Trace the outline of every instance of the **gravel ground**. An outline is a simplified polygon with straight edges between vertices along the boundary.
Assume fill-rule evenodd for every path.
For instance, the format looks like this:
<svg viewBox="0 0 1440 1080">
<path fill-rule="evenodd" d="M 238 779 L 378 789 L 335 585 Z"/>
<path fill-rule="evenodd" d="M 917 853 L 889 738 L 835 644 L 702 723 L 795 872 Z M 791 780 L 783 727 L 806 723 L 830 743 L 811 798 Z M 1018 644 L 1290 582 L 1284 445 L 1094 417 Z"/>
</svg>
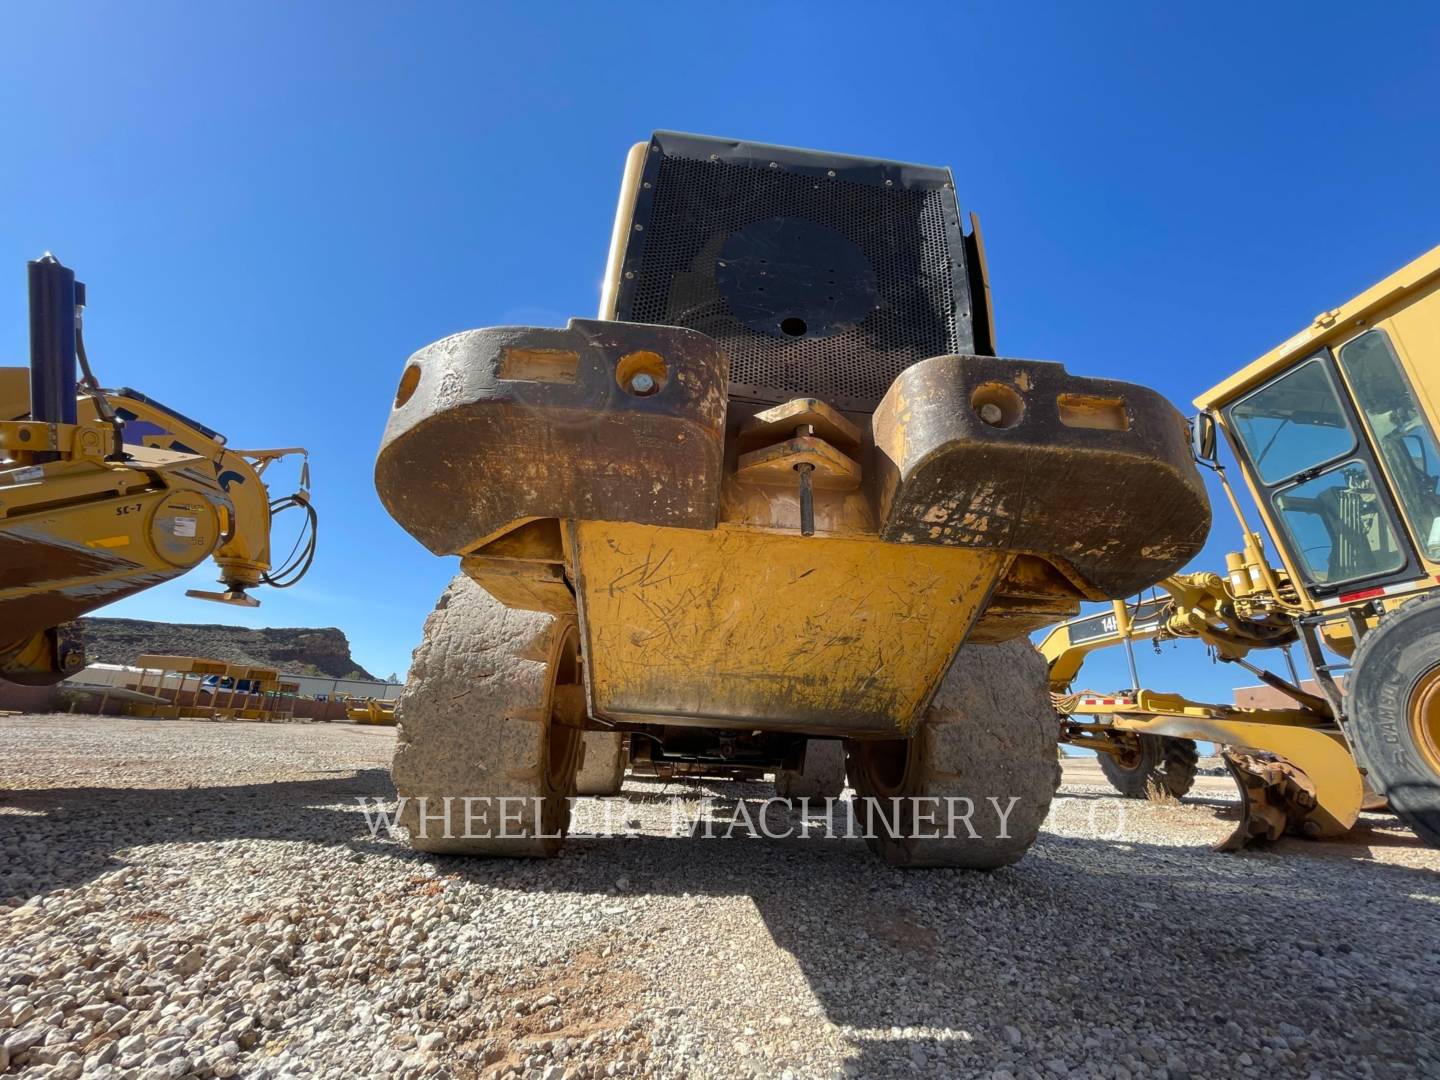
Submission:
<svg viewBox="0 0 1440 1080">
<path fill-rule="evenodd" d="M 887 869 L 856 840 L 699 839 L 672 835 L 669 795 L 766 798 L 766 786 L 629 783 L 622 818 L 633 837 L 575 838 L 555 862 L 481 862 L 417 855 L 383 832 L 372 838 L 354 797 L 392 795 L 386 770 L 394 731 L 341 725 L 253 725 L 33 716 L 0 718 L 0 1069 L 54 1077 L 522 1076 L 1045 1077 L 1413 1076 L 1439 1074 L 1440 856 L 1379 816 L 1347 843 L 1286 841 L 1271 851 L 1225 856 L 1207 850 L 1234 821 L 1234 802 L 1215 793 L 1179 807 L 1124 803 L 1094 786 L 1065 786 L 1037 846 L 1022 864 L 990 874 Z"/>
</svg>

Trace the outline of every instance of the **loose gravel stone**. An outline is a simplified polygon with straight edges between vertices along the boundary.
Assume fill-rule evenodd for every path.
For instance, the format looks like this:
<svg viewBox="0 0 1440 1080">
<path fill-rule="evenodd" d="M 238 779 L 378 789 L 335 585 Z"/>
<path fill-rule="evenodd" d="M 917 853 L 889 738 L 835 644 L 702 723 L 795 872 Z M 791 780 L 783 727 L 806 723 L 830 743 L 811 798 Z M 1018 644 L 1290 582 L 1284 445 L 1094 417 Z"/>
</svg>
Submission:
<svg viewBox="0 0 1440 1080">
<path fill-rule="evenodd" d="M 764 783 L 628 781 L 624 802 L 581 801 L 566 854 L 552 861 L 477 861 L 417 855 L 383 830 L 373 836 L 355 797 L 393 798 L 387 771 L 394 731 L 345 725 L 265 725 L 25 716 L 0 719 L 0 1069 L 42 1078 L 514 1077 L 518 1080 L 598 1080 L 602 1077 L 1063 1077 L 1168 1079 L 1439 1075 L 1440 856 L 1378 814 L 1346 842 L 1283 841 L 1270 851 L 1212 854 L 1236 816 L 1227 780 L 1201 786 L 1199 797 L 1170 807 L 1123 802 L 1092 782 L 1066 783 L 1033 852 L 1020 864 L 989 874 L 889 869 L 854 839 L 705 839 L 679 833 L 674 815 L 726 815 L 743 798 L 755 820 L 798 821 Z M 589 835 L 606 816 L 624 836 Z"/>
</svg>

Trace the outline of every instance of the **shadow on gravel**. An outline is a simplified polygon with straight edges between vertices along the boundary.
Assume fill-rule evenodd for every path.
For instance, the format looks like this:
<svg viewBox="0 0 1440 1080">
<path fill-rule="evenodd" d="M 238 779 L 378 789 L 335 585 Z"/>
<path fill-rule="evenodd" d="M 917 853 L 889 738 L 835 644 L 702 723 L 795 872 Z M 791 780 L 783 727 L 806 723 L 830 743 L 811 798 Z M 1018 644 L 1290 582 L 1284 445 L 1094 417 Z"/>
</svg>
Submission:
<svg viewBox="0 0 1440 1080">
<path fill-rule="evenodd" d="M 1413 1075 L 1418 1045 L 1429 1045 L 1440 1022 L 1435 996 L 1403 974 L 1419 940 L 1434 941 L 1440 874 L 1382 863 L 1356 867 L 1366 847 L 1333 842 L 1227 855 L 1193 847 L 1046 835 L 1020 864 L 993 873 L 892 869 L 871 855 L 862 840 L 699 839 L 689 836 L 573 837 L 559 861 L 533 863 L 434 858 L 441 872 L 493 888 L 543 892 L 586 891 L 628 877 L 627 893 L 669 897 L 751 897 L 776 944 L 791 955 L 831 1021 L 844 1027 L 859 1052 L 851 1061 L 861 1077 L 914 1075 L 916 1070 L 967 1075 L 978 1069 L 1067 1072 L 1041 1048 L 1083 1044 L 1101 1029 L 1113 1029 L 1115 1052 L 1180 1080 L 1192 1070 L 1214 1077 L 1238 1072 L 1228 1023 L 1240 1012 L 1248 1032 L 1277 1042 L 1265 1063 L 1271 1075 L 1335 1075 L 1344 1063 L 1309 1050 L 1309 1037 L 1350 1031 L 1356 1051 L 1394 1064 L 1373 1075 Z M 1363 996 L 1345 972 L 1361 957 L 1379 976 L 1363 981 Z M 784 1012 L 789 1002 L 756 1001 L 760 1016 Z M 1160 1033 L 1160 1050 L 1134 1035 L 1138 1025 Z M 703 907 L 684 933 L 703 936 Z M 745 799 L 757 818 L 766 795 Z M 1364 901 L 1357 897 L 1357 871 L 1364 873 Z"/>
<path fill-rule="evenodd" d="M 0 816 L 0 897 L 43 895 L 56 889 L 72 888 L 124 863 L 115 853 L 147 844 L 268 839 L 343 844 L 356 850 L 395 855 L 396 843 L 372 841 L 354 802 L 357 796 L 395 798 L 387 768 L 335 770 L 332 778 L 237 785 L 162 789 L 71 787 L 0 791 L 0 806 L 12 811 Z"/>
<path fill-rule="evenodd" d="M 1319 1057 L 1310 1047 L 1345 1031 L 1356 1051 L 1384 1064 L 1371 1075 L 1411 1075 L 1440 1022 L 1434 990 L 1411 980 L 1415 955 L 1434 949 L 1440 874 L 1388 864 L 1357 866 L 1370 844 L 1288 842 L 1273 851 L 1220 856 L 1205 845 L 1165 846 L 1121 839 L 1083 839 L 1047 833 L 1021 864 L 991 873 L 892 869 L 873 857 L 861 840 L 698 839 L 691 836 L 574 837 L 557 861 L 475 860 L 414 855 L 394 839 L 369 839 L 355 796 L 394 797 L 386 769 L 374 768 L 324 779 L 187 789 L 59 788 L 5 792 L 0 849 L 8 872 L 20 865 L 34 886 L 25 895 L 77 885 L 118 864 L 116 852 L 145 844 L 262 839 L 320 842 L 385 859 L 432 862 L 441 873 L 500 892 L 596 894 L 627 877 L 626 893 L 666 897 L 750 897 L 775 943 L 789 954 L 831 1022 L 845 1027 L 858 1076 L 967 1075 L 989 1069 L 1069 1071 L 1062 1048 L 1086 1046 L 1086 1057 L 1134 1058 L 1153 1073 L 1231 1075 L 1236 1014 L 1274 1048 L 1264 1061 L 1270 1075 L 1344 1074 L 1346 1061 Z M 731 942 L 705 935 L 703 901 L 682 931 L 720 952 L 695 959 L 697 973 L 725 960 Z M 744 799 L 757 819 L 768 791 L 755 784 L 719 789 Z M 636 795 L 691 794 L 683 785 L 640 785 Z M 755 1014 L 772 1018 L 793 1003 L 756 999 Z"/>
</svg>

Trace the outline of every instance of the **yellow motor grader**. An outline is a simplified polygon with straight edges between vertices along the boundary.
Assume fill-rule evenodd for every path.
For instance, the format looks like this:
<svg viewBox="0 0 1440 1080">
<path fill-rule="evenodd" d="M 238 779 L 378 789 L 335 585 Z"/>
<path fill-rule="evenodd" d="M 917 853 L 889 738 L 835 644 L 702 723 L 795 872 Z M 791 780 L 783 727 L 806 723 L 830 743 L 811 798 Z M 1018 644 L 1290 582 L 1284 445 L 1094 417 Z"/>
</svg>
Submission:
<svg viewBox="0 0 1440 1080">
<path fill-rule="evenodd" d="M 400 705 L 394 776 L 412 843 L 426 851 L 547 856 L 559 848 L 576 791 L 617 791 L 627 756 L 655 771 L 690 765 L 780 773 L 784 790 L 838 793 L 846 774 L 867 808 L 894 814 L 866 828 L 869 845 L 892 864 L 989 868 L 1017 860 L 1034 840 L 1059 778 L 1044 667 L 1026 635 L 1078 610 L 1079 601 L 1121 597 L 1181 567 L 1204 543 L 1210 514 L 1180 414 L 1155 392 L 1128 383 L 1071 376 L 1059 363 L 997 357 L 983 247 L 973 214 L 965 231 L 949 169 L 661 131 L 629 153 L 598 316 L 560 328 L 500 327 L 458 333 L 416 352 L 404 366 L 376 465 L 376 487 L 389 513 L 435 555 L 459 555 L 461 571 L 428 622 Z M 837 743 L 845 749 L 844 771 L 831 768 Z M 962 831 L 953 814 L 974 808 Z"/>
<path fill-rule="evenodd" d="M 255 607 L 247 590 L 260 585 L 289 586 L 306 573 L 313 557 L 316 518 L 308 496 L 308 467 L 302 467 L 298 492 L 272 501 L 261 476 L 273 462 L 304 449 L 232 450 L 220 434 L 133 389 L 101 389 L 91 371 L 83 337 L 84 288 L 73 272 L 49 254 L 29 263 L 31 366 L 0 368 L 0 678 L 20 683 L 51 684 L 84 667 L 83 643 L 68 624 L 83 614 L 182 574 L 213 555 L 224 591 L 188 591 L 192 597 Z M 306 519 L 295 546 L 279 568 L 272 567 L 270 536 L 273 514 L 294 508 Z M 85 375 L 77 380 L 77 360 Z"/>
<path fill-rule="evenodd" d="M 1311 836 L 1336 835 L 1352 828 L 1362 807 L 1385 801 L 1423 841 L 1440 846 L 1440 448 L 1440 248 L 1435 248 L 1344 305 L 1319 315 L 1309 327 L 1195 400 L 1202 411 L 1192 424 L 1194 454 L 1217 474 L 1242 530 L 1244 548 L 1227 556 L 1227 572 L 1173 575 L 1158 582 L 1165 595 L 1060 625 L 1041 643 L 1062 715 L 1061 740 L 1095 748 L 1110 779 L 1125 794 L 1182 794 L 1193 771 L 1195 738 L 1218 743 L 1242 791 L 1243 819 L 1226 847 L 1291 831 Z M 1199 638 L 1222 660 L 1239 663 L 1294 702 L 1289 709 L 1250 710 L 1135 689 L 1108 694 L 1072 690 L 1086 655 L 1093 650 L 1144 638 Z M 1281 564 L 1272 564 L 1217 459 L 1216 431 L 1223 431 Z M 1283 677 L 1247 662 L 1247 653 L 1280 647 L 1290 668 Z M 1305 653 L 1314 683 L 1303 683 L 1290 658 L 1296 643 Z"/>
</svg>

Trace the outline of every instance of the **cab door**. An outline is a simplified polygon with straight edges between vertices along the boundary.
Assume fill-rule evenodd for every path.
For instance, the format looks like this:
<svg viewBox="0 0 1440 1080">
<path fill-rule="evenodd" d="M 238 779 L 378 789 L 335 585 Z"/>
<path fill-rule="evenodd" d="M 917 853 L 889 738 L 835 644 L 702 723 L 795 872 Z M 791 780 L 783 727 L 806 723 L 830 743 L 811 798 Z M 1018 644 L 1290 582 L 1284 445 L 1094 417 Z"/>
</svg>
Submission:
<svg viewBox="0 0 1440 1080">
<path fill-rule="evenodd" d="M 1436 435 L 1437 396 L 1440 392 L 1440 287 L 1433 287 L 1411 299 L 1334 349 L 1338 364 L 1395 499 L 1399 514 L 1427 571 L 1432 576 L 1440 565 L 1440 447 Z"/>
</svg>

